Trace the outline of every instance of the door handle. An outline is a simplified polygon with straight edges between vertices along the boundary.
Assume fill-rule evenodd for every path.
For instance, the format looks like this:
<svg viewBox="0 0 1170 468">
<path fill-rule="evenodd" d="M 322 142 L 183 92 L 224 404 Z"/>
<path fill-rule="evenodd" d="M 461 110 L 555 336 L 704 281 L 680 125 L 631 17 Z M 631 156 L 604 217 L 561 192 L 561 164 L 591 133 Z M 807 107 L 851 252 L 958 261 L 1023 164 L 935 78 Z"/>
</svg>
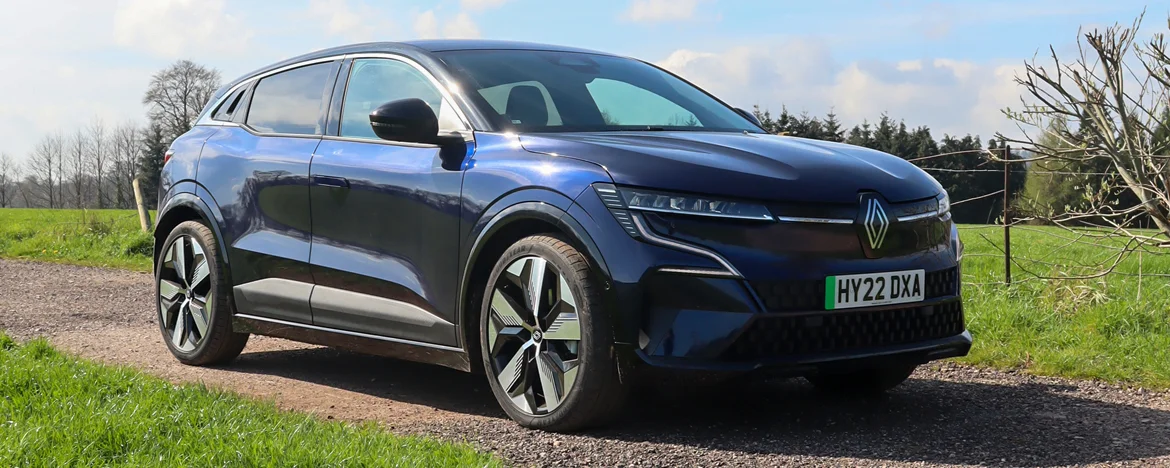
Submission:
<svg viewBox="0 0 1170 468">
<path fill-rule="evenodd" d="M 313 176 L 313 185 L 335 188 L 342 188 L 347 189 L 351 187 L 348 179 L 340 177 L 324 176 L 318 176 Z"/>
</svg>

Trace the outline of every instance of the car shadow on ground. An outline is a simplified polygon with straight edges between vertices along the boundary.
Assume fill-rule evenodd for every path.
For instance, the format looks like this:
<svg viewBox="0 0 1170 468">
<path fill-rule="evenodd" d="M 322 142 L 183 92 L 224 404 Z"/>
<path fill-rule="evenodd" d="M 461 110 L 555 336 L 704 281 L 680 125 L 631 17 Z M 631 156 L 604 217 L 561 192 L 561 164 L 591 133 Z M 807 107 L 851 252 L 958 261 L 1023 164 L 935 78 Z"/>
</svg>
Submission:
<svg viewBox="0 0 1170 468">
<path fill-rule="evenodd" d="M 879 460 L 1008 466 L 1045 466 L 1125 461 L 1170 454 L 1170 412 L 1091 399 L 1073 395 L 1075 388 L 1042 384 L 996 385 L 915 378 L 884 397 L 869 399 L 829 398 L 816 393 L 801 380 L 759 382 L 680 393 L 643 392 L 630 403 L 628 415 L 610 429 L 590 431 L 574 437 L 675 444 L 745 453 L 840 457 Z M 224 370 L 279 376 L 445 410 L 500 419 L 500 424 L 510 424 L 492 396 L 484 377 L 438 367 L 344 352 L 326 348 L 248 353 Z"/>
</svg>

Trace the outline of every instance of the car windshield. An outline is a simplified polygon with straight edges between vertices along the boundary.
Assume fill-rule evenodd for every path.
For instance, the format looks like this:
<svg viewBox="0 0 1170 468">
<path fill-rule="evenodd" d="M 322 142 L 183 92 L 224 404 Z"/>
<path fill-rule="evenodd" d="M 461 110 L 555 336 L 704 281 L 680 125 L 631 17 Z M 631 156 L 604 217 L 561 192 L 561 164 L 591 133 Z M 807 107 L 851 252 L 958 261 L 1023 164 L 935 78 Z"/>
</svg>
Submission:
<svg viewBox="0 0 1170 468">
<path fill-rule="evenodd" d="M 632 59 L 583 53 L 522 50 L 467 50 L 442 52 L 438 54 L 460 81 L 465 92 L 496 124 L 497 128 L 529 132 L 577 132 L 649 130 L 744 132 L 758 133 L 762 131 L 739 113 L 679 78 L 648 64 Z"/>
</svg>

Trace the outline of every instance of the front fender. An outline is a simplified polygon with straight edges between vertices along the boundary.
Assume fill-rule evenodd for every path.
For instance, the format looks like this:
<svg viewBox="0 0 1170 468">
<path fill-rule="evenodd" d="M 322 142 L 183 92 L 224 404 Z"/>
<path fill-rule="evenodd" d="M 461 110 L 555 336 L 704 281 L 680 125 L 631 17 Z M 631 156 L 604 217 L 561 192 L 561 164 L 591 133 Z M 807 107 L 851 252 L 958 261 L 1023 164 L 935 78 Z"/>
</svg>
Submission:
<svg viewBox="0 0 1170 468">
<path fill-rule="evenodd" d="M 466 309 L 475 267 L 488 244 L 494 236 L 515 223 L 531 220 L 538 220 L 554 226 L 570 239 L 566 239 L 582 250 L 594 271 L 608 288 L 610 275 L 607 263 L 591 234 L 581 223 L 568 213 L 574 202 L 563 194 L 543 189 L 528 189 L 515 192 L 500 199 L 485 211 L 485 215 L 476 224 L 468 238 L 466 253 L 461 263 L 459 307 L 458 316 L 461 320 L 472 315 Z M 464 323 L 459 326 L 461 343 L 469 343 L 467 334 L 472 332 Z"/>
</svg>

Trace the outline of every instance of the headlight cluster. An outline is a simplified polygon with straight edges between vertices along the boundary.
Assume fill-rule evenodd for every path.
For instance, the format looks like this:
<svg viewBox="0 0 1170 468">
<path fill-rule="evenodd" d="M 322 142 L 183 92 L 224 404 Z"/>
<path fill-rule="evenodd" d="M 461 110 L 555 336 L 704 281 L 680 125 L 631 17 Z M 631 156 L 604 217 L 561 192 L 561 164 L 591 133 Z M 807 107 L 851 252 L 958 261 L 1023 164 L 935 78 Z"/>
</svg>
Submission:
<svg viewBox="0 0 1170 468">
<path fill-rule="evenodd" d="M 595 186 L 610 208 L 624 208 L 636 210 L 727 218 L 759 220 L 773 220 L 772 216 L 764 205 L 716 198 L 705 196 L 678 194 L 614 186 L 606 186 Z M 613 189 L 624 206 L 615 206 L 612 192 L 605 191 Z M 607 193 L 612 197 L 607 200 Z"/>
</svg>

